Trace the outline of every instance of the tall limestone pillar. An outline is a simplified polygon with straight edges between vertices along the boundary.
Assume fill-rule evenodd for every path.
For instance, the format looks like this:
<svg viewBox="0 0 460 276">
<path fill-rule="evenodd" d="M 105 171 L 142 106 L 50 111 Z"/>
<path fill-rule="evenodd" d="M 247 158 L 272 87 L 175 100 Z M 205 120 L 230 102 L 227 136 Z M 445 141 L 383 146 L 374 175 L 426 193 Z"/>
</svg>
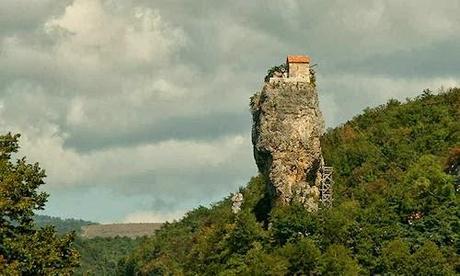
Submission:
<svg viewBox="0 0 460 276">
<path fill-rule="evenodd" d="M 318 209 L 320 197 L 320 168 L 322 160 L 320 138 L 324 131 L 324 122 L 319 108 L 317 92 L 315 86 L 307 81 L 301 81 L 297 79 L 281 78 L 272 78 L 269 82 L 265 83 L 261 91 L 253 96 L 250 103 L 253 119 L 252 140 L 255 160 L 260 172 L 268 177 L 272 193 L 276 200 L 284 204 L 289 204 L 294 201 L 303 204 L 308 210 L 313 212 Z"/>
</svg>

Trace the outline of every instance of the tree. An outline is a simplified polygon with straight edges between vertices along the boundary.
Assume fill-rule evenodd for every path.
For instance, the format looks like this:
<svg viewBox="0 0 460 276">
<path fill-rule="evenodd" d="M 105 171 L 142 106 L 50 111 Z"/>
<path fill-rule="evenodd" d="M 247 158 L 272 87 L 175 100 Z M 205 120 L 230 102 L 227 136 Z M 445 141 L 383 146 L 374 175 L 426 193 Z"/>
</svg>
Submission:
<svg viewBox="0 0 460 276">
<path fill-rule="evenodd" d="M 339 243 L 344 243 L 350 242 L 354 238 L 351 234 L 351 230 L 354 224 L 359 208 L 358 204 L 353 201 L 346 201 L 341 204 L 335 208 L 328 209 L 323 215 L 322 221 L 321 230 L 324 234 L 324 238 L 322 242 L 326 244 Z"/>
<path fill-rule="evenodd" d="M 227 246 L 232 252 L 240 254 L 245 254 L 252 247 L 251 243 L 258 240 L 263 239 L 263 229 L 257 221 L 253 213 L 242 211 L 237 215 L 236 222 L 235 226 L 233 230 L 229 235 L 227 242 Z"/>
<path fill-rule="evenodd" d="M 427 241 L 411 256 L 412 260 L 412 271 L 413 275 L 454 275 L 452 269 L 441 252 L 436 244 L 430 241 Z"/>
<path fill-rule="evenodd" d="M 42 210 L 47 200 L 47 194 L 37 189 L 44 184 L 45 171 L 39 167 L 39 163 L 31 164 L 27 163 L 25 157 L 16 160 L 13 156 L 19 149 L 18 139 L 21 135 L 9 133 L 0 137 L 0 275 L 70 275 L 78 264 L 78 253 L 71 247 L 74 239 L 74 233 L 69 234 L 59 237 L 52 227 L 37 228 L 33 220 L 34 210 Z"/>
<path fill-rule="evenodd" d="M 278 244 L 283 245 L 291 239 L 293 239 L 304 236 L 312 236 L 317 230 L 318 225 L 318 220 L 315 214 L 308 212 L 305 207 L 296 203 L 286 206 L 277 206 L 272 210 L 271 217 L 271 224 L 270 231 L 274 241 Z"/>
<path fill-rule="evenodd" d="M 320 250 L 316 245 L 313 239 L 307 238 L 302 238 L 294 243 L 291 242 L 286 244 L 278 250 L 279 254 L 284 257 L 289 261 L 289 275 L 309 275 L 316 274 L 321 254 Z"/>
<path fill-rule="evenodd" d="M 286 275 L 288 271 L 288 261 L 284 258 L 280 256 L 266 253 L 260 243 L 255 242 L 252 249 L 247 252 L 245 259 L 246 266 L 243 267 L 243 271 L 240 275 Z"/>
<path fill-rule="evenodd" d="M 352 259 L 350 250 L 342 245 L 338 244 L 333 244 L 328 248 L 321 258 L 321 275 L 358 275 L 361 270 L 356 260 Z"/>
<path fill-rule="evenodd" d="M 384 246 L 382 250 L 381 263 L 384 273 L 389 273 L 397 275 L 407 275 L 411 274 L 411 266 L 410 268 L 411 261 L 410 259 L 411 257 L 408 244 L 400 239 L 395 239 L 390 242 Z"/>
</svg>

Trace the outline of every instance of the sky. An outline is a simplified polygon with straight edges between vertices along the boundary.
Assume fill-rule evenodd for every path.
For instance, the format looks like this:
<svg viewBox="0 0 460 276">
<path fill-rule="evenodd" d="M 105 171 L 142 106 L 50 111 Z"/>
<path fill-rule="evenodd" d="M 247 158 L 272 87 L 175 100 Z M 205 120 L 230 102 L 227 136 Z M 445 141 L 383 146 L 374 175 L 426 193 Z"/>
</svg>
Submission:
<svg viewBox="0 0 460 276">
<path fill-rule="evenodd" d="M 235 191 L 257 173 L 250 140 L 251 120 L 248 105 L 250 96 L 261 89 L 267 68 L 283 63 L 287 54 L 309 54 L 316 67 L 320 105 L 328 128 L 341 125 L 366 107 L 382 104 L 391 98 L 403 100 L 417 95 L 427 88 L 434 90 L 456 86 L 460 84 L 460 0 L 428 1 L 424 0 L 350 1 L 295 0 L 233 1 L 198 0 L 0 0 L 0 131 L 22 133 L 20 156 L 26 156 L 30 162 L 38 162 L 48 172 L 43 190 L 51 195 L 43 214 L 68 218 L 73 217 L 99 222 L 158 222 L 180 218 L 187 211 L 201 205 L 208 206 Z"/>
</svg>

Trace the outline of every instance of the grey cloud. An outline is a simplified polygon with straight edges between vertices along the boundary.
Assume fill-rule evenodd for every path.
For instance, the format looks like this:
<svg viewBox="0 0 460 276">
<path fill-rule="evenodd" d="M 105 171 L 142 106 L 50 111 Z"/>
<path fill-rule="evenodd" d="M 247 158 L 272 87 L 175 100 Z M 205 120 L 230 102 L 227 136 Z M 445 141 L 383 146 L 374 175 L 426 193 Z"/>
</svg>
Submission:
<svg viewBox="0 0 460 276">
<path fill-rule="evenodd" d="M 17 35 L 26 32 L 33 32 L 51 16 L 58 15 L 63 12 L 65 8 L 73 0 L 43 0 L 39 1 L 19 0 L 2 0 L 0 3 L 0 35 Z"/>
<path fill-rule="evenodd" d="M 159 118 L 155 120 L 141 122 L 137 125 L 127 129 L 102 129 L 98 130 L 81 128 L 68 128 L 64 127 L 62 130 L 69 134 L 69 138 L 65 142 L 64 146 L 81 151 L 99 150 L 112 147 L 123 147 L 174 139 L 175 140 L 188 140 L 211 141 L 225 136 L 243 133 L 247 133 L 251 126 L 251 119 L 249 113 L 214 113 L 188 117 L 167 118 L 163 120 Z"/>
<path fill-rule="evenodd" d="M 423 78 L 430 77 L 450 77 L 457 78 L 460 74 L 460 49 L 458 45 L 460 38 L 456 37 L 431 45 L 422 45 L 418 48 L 406 51 L 402 50 L 387 54 L 381 55 L 375 55 L 369 58 L 355 62 L 351 60 L 349 64 L 344 64 L 340 67 L 348 67 L 358 74 L 367 74 L 380 75 L 397 78 L 402 77 L 414 78 L 415 77 Z"/>
<path fill-rule="evenodd" d="M 145 207 L 161 211 L 168 211 L 189 206 L 196 206 L 201 203 L 205 202 L 210 203 L 218 200 L 232 192 L 234 192 L 241 186 L 245 185 L 248 181 L 250 176 L 255 174 L 256 170 L 255 166 L 251 164 L 250 156 L 245 156 L 246 158 L 239 160 L 233 160 L 237 163 L 227 163 L 221 166 L 202 170 L 189 171 L 185 170 L 163 171 L 159 172 L 153 171 L 147 172 L 123 179 L 127 183 L 111 188 L 115 194 L 121 194 L 128 197 L 135 197 L 139 195 L 148 195 L 151 199 L 151 206 Z"/>
<path fill-rule="evenodd" d="M 458 1 L 445 1 L 434 7 L 430 1 L 407 1 L 403 3 L 396 1 L 349 1 L 345 3 L 341 1 L 324 2 L 314 1 L 292 1 L 234 2 L 227 4 L 214 5 L 207 2 L 207 7 L 203 4 L 178 5 L 174 2 L 165 5 L 165 15 L 177 24 L 183 25 L 195 40 L 184 52 L 184 60 L 203 65 L 210 73 L 217 66 L 236 62 L 241 65 L 247 60 L 249 65 L 264 64 L 250 69 L 261 71 L 271 64 L 276 64 L 278 59 L 288 53 L 308 51 L 321 66 L 325 73 L 349 72 L 355 70 L 357 74 L 362 72 L 357 64 L 368 65 L 364 69 L 373 69 L 386 68 L 377 63 L 380 56 L 397 58 L 413 52 L 421 54 L 437 47 L 450 40 L 454 46 L 458 40 L 460 20 L 456 13 L 460 9 Z M 248 36 L 242 35 L 237 48 L 232 49 L 233 53 L 227 54 L 232 58 L 226 58 L 227 52 L 216 47 L 213 51 L 209 45 L 215 46 L 217 42 L 210 40 L 220 33 L 227 33 L 234 26 L 244 26 Z M 255 43 L 251 41 L 251 36 L 258 35 L 258 40 L 265 39 L 263 47 L 252 48 Z M 419 64 L 420 59 L 411 59 L 407 58 L 398 59 L 401 65 L 403 62 Z M 440 60 L 448 60 L 448 55 L 439 51 Z M 398 70 L 402 73 L 411 74 L 412 70 Z M 186 15 L 179 19 L 175 13 Z M 233 59 L 236 54 L 240 59 Z M 268 58 L 274 61 L 267 63 Z M 153 5 L 163 5 L 157 2 Z M 215 24 L 205 24 L 212 21 Z"/>
</svg>

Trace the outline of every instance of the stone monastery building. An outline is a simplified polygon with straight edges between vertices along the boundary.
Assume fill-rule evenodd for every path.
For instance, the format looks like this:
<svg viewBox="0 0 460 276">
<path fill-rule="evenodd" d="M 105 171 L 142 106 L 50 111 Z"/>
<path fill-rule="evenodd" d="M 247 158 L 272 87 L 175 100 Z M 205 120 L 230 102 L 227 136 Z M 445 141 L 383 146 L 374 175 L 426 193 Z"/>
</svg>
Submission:
<svg viewBox="0 0 460 276">
<path fill-rule="evenodd" d="M 286 62 L 288 69 L 288 78 L 299 78 L 306 79 L 307 82 L 310 82 L 310 57 L 305 55 L 290 55 L 288 56 L 287 57 Z"/>
<path fill-rule="evenodd" d="M 278 72 L 274 74 L 274 77 L 270 78 L 270 82 L 277 82 L 281 81 L 290 82 L 306 82 L 310 83 L 310 57 L 306 55 L 289 55 L 286 59 L 287 72 Z"/>
</svg>

